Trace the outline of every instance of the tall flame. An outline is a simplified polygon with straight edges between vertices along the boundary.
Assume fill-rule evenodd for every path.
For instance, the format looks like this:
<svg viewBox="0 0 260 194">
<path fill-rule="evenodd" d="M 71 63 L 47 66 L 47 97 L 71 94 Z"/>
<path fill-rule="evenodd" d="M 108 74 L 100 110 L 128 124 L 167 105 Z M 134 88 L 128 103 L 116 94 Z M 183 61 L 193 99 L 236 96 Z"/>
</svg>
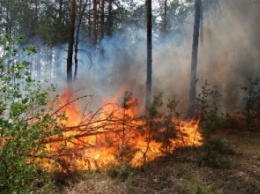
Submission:
<svg viewBox="0 0 260 194">
<path fill-rule="evenodd" d="M 65 125 L 62 137 L 48 144 L 48 148 L 51 155 L 56 156 L 60 169 L 65 170 L 87 170 L 104 169 L 111 164 L 116 165 L 125 160 L 134 167 L 140 166 L 155 159 L 175 150 L 177 147 L 190 146 L 197 146 L 201 145 L 202 137 L 198 127 L 200 121 L 180 121 L 175 118 L 171 121 L 178 124 L 175 125 L 176 137 L 170 139 L 167 146 L 167 150 L 165 149 L 164 142 L 158 141 L 153 137 L 155 133 L 147 124 L 145 120 L 137 117 L 136 110 L 137 99 L 131 97 L 127 102 L 126 107 L 114 105 L 115 100 L 106 100 L 105 105 L 95 113 L 83 115 L 77 102 L 69 103 L 72 96 L 72 92 L 66 89 L 60 98 L 61 105 L 65 107 L 62 110 L 68 119 L 61 123 Z M 45 164 L 45 167 L 52 168 L 50 164 Z"/>
</svg>

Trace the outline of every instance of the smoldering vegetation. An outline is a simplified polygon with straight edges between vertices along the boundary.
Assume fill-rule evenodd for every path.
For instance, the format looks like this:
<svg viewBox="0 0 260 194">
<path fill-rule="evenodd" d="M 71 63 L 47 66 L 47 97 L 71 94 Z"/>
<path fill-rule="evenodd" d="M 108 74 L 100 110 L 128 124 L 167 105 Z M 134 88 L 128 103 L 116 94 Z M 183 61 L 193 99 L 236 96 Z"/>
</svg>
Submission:
<svg viewBox="0 0 260 194">
<path fill-rule="evenodd" d="M 221 105 L 219 104 L 223 111 L 235 111 L 242 106 L 242 98 L 241 87 L 244 86 L 249 78 L 255 78 L 259 77 L 260 62 L 260 55 L 259 50 L 260 46 L 259 35 L 260 22 L 256 21 L 260 19 L 259 14 L 260 8 L 250 0 L 220 0 L 218 5 L 214 7 L 206 7 L 203 16 L 203 23 L 201 30 L 197 75 L 198 79 L 197 86 L 199 93 L 201 85 L 207 80 L 211 86 L 216 86 L 222 95 Z M 73 85 L 75 91 L 78 90 L 85 93 L 94 94 L 94 104 L 98 106 L 105 99 L 111 98 L 116 95 L 123 95 L 125 90 L 132 91 L 134 95 L 139 98 L 141 104 L 145 93 L 146 71 L 146 32 L 144 23 L 144 28 L 130 26 L 129 28 L 116 33 L 111 37 L 105 37 L 100 45 L 95 49 L 82 41 L 79 46 L 79 59 L 78 76 Z M 185 112 L 187 108 L 189 91 L 189 83 L 193 26 L 193 12 L 191 11 L 183 20 L 181 28 L 175 32 L 170 32 L 162 34 L 155 31 L 153 45 L 153 94 L 163 92 L 165 98 L 175 96 L 179 101 L 179 107 L 181 111 Z M 37 77 L 46 78 L 58 86 L 60 91 L 67 87 L 66 78 L 66 69 L 67 45 L 62 45 L 52 48 L 43 48 L 38 41 L 38 45 L 39 52 L 32 61 L 32 71 Z M 168 18 L 172 25 L 177 25 L 172 15 Z"/>
</svg>

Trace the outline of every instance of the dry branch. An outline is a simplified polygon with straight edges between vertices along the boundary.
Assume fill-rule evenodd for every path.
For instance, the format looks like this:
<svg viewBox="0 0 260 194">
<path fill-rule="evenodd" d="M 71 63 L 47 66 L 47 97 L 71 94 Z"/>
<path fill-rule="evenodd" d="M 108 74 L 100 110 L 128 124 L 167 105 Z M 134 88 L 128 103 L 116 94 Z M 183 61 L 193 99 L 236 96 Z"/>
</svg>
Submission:
<svg viewBox="0 0 260 194">
<path fill-rule="evenodd" d="M 81 99 L 89 97 L 93 98 L 92 97 L 92 95 L 86 95 L 79 97 L 67 102 L 67 103 L 63 105 L 51 114 L 51 116 L 53 116 L 63 109 L 64 108 L 69 105 L 75 102 L 80 100 Z"/>
</svg>

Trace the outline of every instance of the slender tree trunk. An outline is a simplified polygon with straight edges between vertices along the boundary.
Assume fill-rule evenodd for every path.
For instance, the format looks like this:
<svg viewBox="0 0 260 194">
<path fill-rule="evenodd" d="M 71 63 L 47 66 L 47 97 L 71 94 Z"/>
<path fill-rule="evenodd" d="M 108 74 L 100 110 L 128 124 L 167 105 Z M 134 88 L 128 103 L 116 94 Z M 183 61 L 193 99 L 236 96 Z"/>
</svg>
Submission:
<svg viewBox="0 0 260 194">
<path fill-rule="evenodd" d="M 87 7 L 87 3 L 84 4 L 82 9 L 81 10 L 82 4 L 82 0 L 80 0 L 80 6 L 79 4 L 80 10 L 80 15 L 79 15 L 77 28 L 75 40 L 75 45 L 74 50 L 75 48 L 74 60 L 75 64 L 74 79 L 78 78 L 77 77 L 78 67 L 78 50 L 79 38 L 79 34 L 82 21 L 83 16 L 86 8 Z"/>
<path fill-rule="evenodd" d="M 203 31 L 204 23 L 204 12 L 202 4 L 201 3 L 200 14 L 200 42 L 202 45 L 204 38 L 204 29 Z"/>
<path fill-rule="evenodd" d="M 93 0 L 93 45 L 96 46 L 97 42 L 97 0 Z"/>
<path fill-rule="evenodd" d="M 146 3 L 147 21 L 147 72 L 146 89 L 146 103 L 145 101 L 146 108 L 150 107 L 151 102 L 152 84 L 152 0 L 147 0 Z"/>
<path fill-rule="evenodd" d="M 59 0 L 59 4 L 58 19 L 58 25 L 60 29 L 62 28 L 63 14 L 63 0 Z M 57 43 L 59 44 L 61 41 L 61 33 L 59 29 L 57 33 L 58 33 L 58 38 Z"/>
<path fill-rule="evenodd" d="M 167 31 L 167 25 L 168 27 L 167 19 L 168 5 L 168 0 L 165 0 L 164 3 L 164 8 L 163 21 L 164 19 L 163 24 L 163 33 L 166 33 Z"/>
<path fill-rule="evenodd" d="M 101 41 L 104 37 L 105 25 L 105 0 L 101 0 L 101 30 L 100 28 L 101 33 L 100 31 L 100 35 Z"/>
<path fill-rule="evenodd" d="M 5 32 L 6 34 L 10 34 L 11 36 L 12 32 L 12 24 L 11 23 L 12 19 L 10 17 L 10 2 L 8 1 L 6 9 L 6 19 L 5 17 L 6 21 Z"/>
<path fill-rule="evenodd" d="M 112 6 L 113 0 L 109 0 L 108 11 L 108 19 L 107 34 L 108 36 L 112 36 L 112 29 L 113 22 L 112 18 L 113 20 L 112 13 Z"/>
<path fill-rule="evenodd" d="M 105 0 L 101 0 L 101 7 L 100 5 L 101 13 L 100 17 L 101 21 L 99 22 L 101 22 L 100 27 L 100 41 L 102 41 L 104 37 L 105 33 Z M 105 52 L 103 47 L 101 43 L 100 52 L 101 55 L 99 56 L 103 58 L 104 56 L 104 54 Z"/>
<path fill-rule="evenodd" d="M 189 118 L 196 117 L 195 113 L 196 97 L 196 89 L 197 75 L 196 75 L 198 56 L 198 51 L 199 39 L 200 29 L 201 11 L 201 0 L 196 0 L 195 3 L 195 10 L 194 29 L 193 37 L 192 54 L 191 65 L 190 84 L 189 105 L 188 112 L 188 116 Z"/>
<path fill-rule="evenodd" d="M 38 24 L 39 20 L 38 22 L 39 18 L 39 4 L 38 0 L 35 0 L 34 4 L 35 2 L 35 9 L 34 24 L 34 36 L 40 35 L 39 34 L 39 22 Z"/>
<path fill-rule="evenodd" d="M 50 48 L 51 52 L 49 52 L 50 54 L 50 59 L 49 57 L 50 63 L 49 62 L 50 65 L 49 72 L 50 82 L 53 83 L 54 77 L 55 68 L 54 59 L 54 48 L 52 45 Z"/>
<path fill-rule="evenodd" d="M 70 15 L 70 24 L 69 35 L 68 48 L 67 65 L 67 81 L 69 84 L 72 80 L 72 66 L 73 50 L 74 38 L 75 20 L 76 4 L 76 0 L 71 0 Z"/>
<path fill-rule="evenodd" d="M 91 40 L 92 38 L 92 34 L 93 30 L 92 29 L 93 25 L 92 24 L 92 20 L 91 16 L 92 16 L 90 12 L 91 12 L 92 6 L 92 2 L 91 4 L 92 0 L 87 0 L 88 4 L 88 13 L 87 18 L 88 18 L 87 33 L 90 41 L 93 41 Z"/>
<path fill-rule="evenodd" d="M 59 0 L 59 22 L 61 22 L 62 17 L 63 13 L 62 15 L 63 9 L 63 0 Z"/>
</svg>

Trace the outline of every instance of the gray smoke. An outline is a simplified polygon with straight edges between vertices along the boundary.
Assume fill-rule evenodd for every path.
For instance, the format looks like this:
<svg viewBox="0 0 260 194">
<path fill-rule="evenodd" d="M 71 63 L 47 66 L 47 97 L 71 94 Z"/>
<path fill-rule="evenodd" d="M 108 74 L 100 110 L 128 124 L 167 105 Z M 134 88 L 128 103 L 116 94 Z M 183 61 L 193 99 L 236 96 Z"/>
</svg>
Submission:
<svg viewBox="0 0 260 194">
<path fill-rule="evenodd" d="M 220 5 L 218 9 L 213 12 L 210 12 L 204 15 L 203 36 L 201 40 L 199 49 L 198 76 L 198 82 L 197 86 L 199 91 L 202 84 L 207 80 L 213 86 L 218 86 L 222 95 L 222 108 L 226 111 L 238 108 L 241 104 L 241 86 L 243 86 L 248 78 L 255 78 L 259 76 L 260 62 L 260 55 L 259 50 L 260 46 L 259 37 L 260 15 L 260 8 L 250 0 L 220 0 Z M 92 59 L 90 60 L 87 54 L 80 52 L 79 73 L 78 78 L 74 83 L 74 90 L 81 89 L 82 93 L 94 94 L 94 104 L 98 106 L 105 99 L 110 98 L 121 92 L 123 97 L 124 90 L 132 91 L 134 95 L 138 97 L 141 104 L 145 95 L 146 69 L 146 33 L 145 29 L 133 28 L 128 29 L 115 34 L 111 37 L 106 37 L 98 49 L 103 49 L 103 58 L 96 57 L 95 52 L 91 48 L 84 45 L 80 45 L 81 50 L 91 52 Z M 189 18 L 182 30 L 178 33 L 170 33 L 155 38 L 153 45 L 153 93 L 163 92 L 165 98 L 176 96 L 180 103 L 179 107 L 181 111 L 185 112 L 188 104 L 189 82 L 193 27 L 193 18 Z M 56 83 L 61 90 L 66 87 L 66 46 L 55 48 L 53 52 L 60 57 L 53 60 L 57 74 L 54 83 Z"/>
</svg>

